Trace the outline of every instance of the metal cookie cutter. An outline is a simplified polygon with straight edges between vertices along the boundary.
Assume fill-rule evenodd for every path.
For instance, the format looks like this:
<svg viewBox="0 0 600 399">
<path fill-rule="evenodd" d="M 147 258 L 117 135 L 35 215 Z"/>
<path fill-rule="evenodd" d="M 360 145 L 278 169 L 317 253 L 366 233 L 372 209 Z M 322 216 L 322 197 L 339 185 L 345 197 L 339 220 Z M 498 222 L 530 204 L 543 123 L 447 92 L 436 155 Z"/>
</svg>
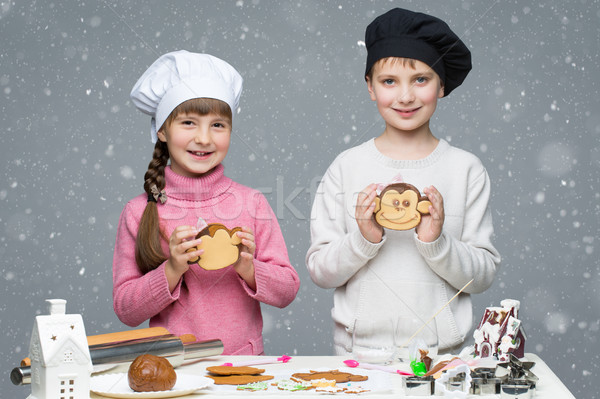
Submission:
<svg viewBox="0 0 600 399">
<path fill-rule="evenodd" d="M 475 395 L 489 395 L 500 394 L 500 391 L 502 379 L 495 376 L 495 369 L 491 368 L 476 368 L 472 373 L 472 378 L 471 393 Z"/>
<path fill-rule="evenodd" d="M 413 376 L 403 377 L 403 384 L 406 396 L 430 396 L 434 394 L 434 380 L 432 376 L 425 377 Z"/>
<path fill-rule="evenodd" d="M 500 398 L 503 399 L 529 399 L 534 397 L 535 391 L 531 386 L 525 379 L 520 381 L 510 381 L 502 384 Z"/>
<path fill-rule="evenodd" d="M 437 391 L 442 393 L 445 397 L 450 398 L 465 399 L 470 390 L 472 379 L 469 366 L 466 364 L 462 364 L 454 368 L 447 370 L 440 378 L 435 381 L 435 386 Z M 458 375 L 460 374 L 464 374 L 464 379 Z"/>
</svg>

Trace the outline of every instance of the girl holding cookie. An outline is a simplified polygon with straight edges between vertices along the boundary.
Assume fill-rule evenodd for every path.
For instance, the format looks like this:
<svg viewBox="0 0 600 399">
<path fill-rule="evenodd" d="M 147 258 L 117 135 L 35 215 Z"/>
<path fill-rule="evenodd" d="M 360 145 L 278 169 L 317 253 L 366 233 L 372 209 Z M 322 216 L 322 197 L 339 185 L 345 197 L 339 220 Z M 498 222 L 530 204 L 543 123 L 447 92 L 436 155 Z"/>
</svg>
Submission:
<svg viewBox="0 0 600 399">
<path fill-rule="evenodd" d="M 299 288 L 299 277 L 290 262 L 278 222 L 265 197 L 258 191 L 241 185 L 226 177 L 222 163 L 227 154 L 231 137 L 233 113 L 237 109 L 242 87 L 242 78 L 231 65 L 211 55 L 192 53 L 182 50 L 163 55 L 151 65 L 134 86 L 130 97 L 138 109 L 151 116 L 151 136 L 155 144 L 153 156 L 144 179 L 144 193 L 128 202 L 120 216 L 113 261 L 113 293 L 114 309 L 121 322 L 133 327 L 149 319 L 150 326 L 162 326 L 175 335 L 194 334 L 198 340 L 220 338 L 224 345 L 224 355 L 263 355 L 261 302 L 282 308 L 292 302 Z M 214 270 L 206 269 L 192 262 L 202 257 L 205 250 L 198 248 L 214 238 L 206 236 L 199 237 L 198 219 L 227 227 L 239 251 L 239 258 L 232 265 Z"/>
</svg>

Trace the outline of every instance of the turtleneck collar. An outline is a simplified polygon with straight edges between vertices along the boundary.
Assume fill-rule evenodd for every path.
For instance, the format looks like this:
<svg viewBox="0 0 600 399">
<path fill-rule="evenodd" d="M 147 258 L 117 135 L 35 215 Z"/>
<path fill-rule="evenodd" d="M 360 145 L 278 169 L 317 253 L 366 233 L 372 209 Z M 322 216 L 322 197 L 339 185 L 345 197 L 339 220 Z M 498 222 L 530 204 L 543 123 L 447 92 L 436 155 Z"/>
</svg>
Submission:
<svg viewBox="0 0 600 399">
<path fill-rule="evenodd" d="M 232 180 L 224 175 L 224 168 L 221 163 L 210 172 L 200 177 L 187 177 L 176 174 L 168 165 L 165 169 L 165 173 L 166 185 L 165 189 L 168 199 L 176 199 L 190 201 L 205 201 L 223 194 L 231 186 Z"/>
</svg>

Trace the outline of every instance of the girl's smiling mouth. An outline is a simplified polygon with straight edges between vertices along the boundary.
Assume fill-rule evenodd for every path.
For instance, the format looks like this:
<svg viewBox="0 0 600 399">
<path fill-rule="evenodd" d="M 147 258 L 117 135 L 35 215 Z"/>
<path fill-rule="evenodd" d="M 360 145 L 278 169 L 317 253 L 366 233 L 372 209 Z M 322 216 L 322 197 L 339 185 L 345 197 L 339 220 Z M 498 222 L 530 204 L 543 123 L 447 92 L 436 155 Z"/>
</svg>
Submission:
<svg viewBox="0 0 600 399">
<path fill-rule="evenodd" d="M 188 151 L 188 153 L 198 158 L 206 158 L 210 156 L 214 152 L 202 151 Z"/>
</svg>

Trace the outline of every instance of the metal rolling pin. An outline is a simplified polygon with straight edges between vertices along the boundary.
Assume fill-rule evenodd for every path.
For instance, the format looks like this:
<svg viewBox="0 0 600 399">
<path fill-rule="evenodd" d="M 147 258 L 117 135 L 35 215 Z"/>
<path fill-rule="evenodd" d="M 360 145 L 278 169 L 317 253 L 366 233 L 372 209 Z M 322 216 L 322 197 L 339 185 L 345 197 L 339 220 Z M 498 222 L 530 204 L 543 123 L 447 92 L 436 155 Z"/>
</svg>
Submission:
<svg viewBox="0 0 600 399">
<path fill-rule="evenodd" d="M 89 346 L 91 359 L 94 366 L 113 366 L 131 363 L 138 356 L 142 354 L 151 354 L 166 358 L 175 368 L 187 360 L 221 355 L 223 351 L 223 344 L 221 340 L 211 340 L 199 342 L 183 343 L 180 338 L 170 336 L 166 337 L 153 337 Z M 13 385 L 25 385 L 31 383 L 31 366 L 17 367 L 12 370 L 10 376 Z"/>
</svg>

